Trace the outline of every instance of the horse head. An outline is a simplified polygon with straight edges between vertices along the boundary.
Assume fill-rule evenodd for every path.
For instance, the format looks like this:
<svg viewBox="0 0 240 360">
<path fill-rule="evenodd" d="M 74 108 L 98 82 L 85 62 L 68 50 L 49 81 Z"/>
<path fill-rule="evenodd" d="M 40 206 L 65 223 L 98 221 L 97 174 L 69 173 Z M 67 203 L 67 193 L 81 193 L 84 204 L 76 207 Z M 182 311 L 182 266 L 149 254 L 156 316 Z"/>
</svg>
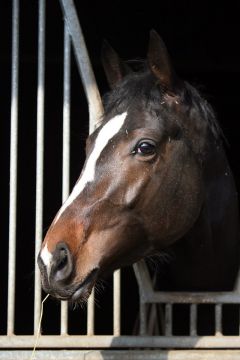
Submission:
<svg viewBox="0 0 240 360">
<path fill-rule="evenodd" d="M 120 267 L 132 264 L 140 259 L 162 251 L 175 242 L 191 228 L 199 215 L 203 199 L 203 190 L 202 167 L 207 138 L 214 135 L 215 125 L 209 121 L 211 110 L 194 88 L 176 76 L 163 41 L 155 31 L 151 31 L 145 68 L 140 71 L 133 71 L 121 61 L 117 54 L 106 42 L 103 47 L 102 62 L 111 90 L 105 97 L 105 113 L 99 126 L 88 138 L 86 144 L 86 160 L 79 178 L 70 195 L 55 217 L 45 237 L 38 259 L 44 290 L 57 298 L 78 301 L 87 299 L 97 279 Z"/>
</svg>

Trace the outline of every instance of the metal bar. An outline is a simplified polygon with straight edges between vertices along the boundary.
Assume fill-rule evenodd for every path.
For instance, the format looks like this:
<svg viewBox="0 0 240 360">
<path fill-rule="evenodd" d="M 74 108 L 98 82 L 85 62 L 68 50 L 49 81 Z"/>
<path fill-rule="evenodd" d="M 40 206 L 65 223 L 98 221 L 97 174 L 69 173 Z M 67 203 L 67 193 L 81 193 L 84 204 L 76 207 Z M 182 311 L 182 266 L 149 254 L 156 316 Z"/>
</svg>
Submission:
<svg viewBox="0 0 240 360">
<path fill-rule="evenodd" d="M 101 99 L 96 83 L 95 77 L 92 69 L 84 39 L 74 4 L 72 0 L 60 0 L 65 18 L 65 23 L 68 29 L 68 32 L 71 36 L 73 47 L 82 81 L 87 99 L 88 103 L 89 113 L 89 132 L 91 133 L 100 119 L 103 113 L 103 109 Z M 87 335 L 94 335 L 94 289 L 88 301 L 87 316 Z"/>
<path fill-rule="evenodd" d="M 67 199 L 69 195 L 70 185 L 70 110 L 71 88 L 71 44 L 67 26 L 64 22 L 64 60 L 63 93 L 63 158 L 62 177 L 63 181 L 62 182 L 62 203 Z"/>
<path fill-rule="evenodd" d="M 190 307 L 190 335 L 192 336 L 196 336 L 197 334 L 197 305 L 195 304 L 191 304 Z"/>
<path fill-rule="evenodd" d="M 239 268 L 238 272 L 235 282 L 234 287 L 234 291 L 240 293 L 240 270 Z"/>
<path fill-rule="evenodd" d="M 144 260 L 140 260 L 140 261 L 134 264 L 133 267 L 135 275 L 137 280 L 142 301 L 145 301 L 146 295 L 150 293 L 151 295 L 153 292 L 153 288 L 152 283 L 147 266 Z"/>
<path fill-rule="evenodd" d="M 141 334 L 143 336 L 147 334 L 147 319 L 146 304 L 140 301 L 140 336 Z"/>
<path fill-rule="evenodd" d="M 37 350 L 37 359 L 40 360 L 92 360 L 140 360 L 209 360 L 239 360 L 240 356 L 240 350 L 163 350 L 95 350 L 91 351 L 87 350 Z M 29 360 L 31 355 L 31 350 L 11 350 L 9 351 L 0 351 L 0 360 L 12 359 L 19 360 Z"/>
<path fill-rule="evenodd" d="M 238 306 L 239 316 L 239 325 L 238 326 L 239 330 L 238 331 L 240 336 L 240 306 Z"/>
<path fill-rule="evenodd" d="M 61 301 L 61 310 L 60 327 L 60 331 L 61 335 L 67 334 L 68 332 L 68 302 L 66 301 Z"/>
<path fill-rule="evenodd" d="M 52 349 L 61 348 L 70 348 L 74 349 L 81 348 L 89 349 L 110 348 L 158 348 L 201 349 L 217 348 L 222 349 L 240 349 L 240 336 L 198 336 L 194 337 L 186 336 L 114 336 L 96 335 L 92 336 L 72 335 L 56 335 L 58 336 L 50 335 L 43 335 L 39 337 L 38 348 L 48 348 Z M 36 338 L 35 336 L 11 335 L 9 336 L 0 336 L 0 348 L 18 349 L 19 348 L 31 348 L 35 345 Z"/>
<path fill-rule="evenodd" d="M 43 204 L 43 177 L 44 169 L 43 165 L 44 157 L 44 97 L 45 75 L 45 0 L 39 0 L 39 4 L 38 41 L 38 77 L 37 100 L 37 135 L 36 168 L 36 193 L 35 234 L 35 258 L 36 260 L 40 250 L 42 241 Z M 35 280 L 34 303 L 34 333 L 37 333 L 38 326 L 41 308 L 41 285 L 39 269 L 36 262 L 35 267 Z"/>
<path fill-rule="evenodd" d="M 94 326 L 95 308 L 95 304 L 94 300 L 95 292 L 94 287 L 92 291 L 92 292 L 88 300 L 87 309 L 87 335 L 90 336 L 94 335 Z"/>
<path fill-rule="evenodd" d="M 151 304 L 148 316 L 148 321 L 147 328 L 148 326 L 147 333 L 149 335 L 156 335 L 161 333 L 162 327 L 162 319 L 158 317 L 158 308 L 160 312 L 161 311 L 160 306 L 162 305 L 156 304 Z"/>
<path fill-rule="evenodd" d="M 83 34 L 81 29 L 76 10 L 74 4 L 72 0 L 60 0 L 60 1 L 68 28 L 69 34 L 71 35 L 73 47 L 82 81 L 87 99 L 88 103 L 89 113 L 89 132 L 91 133 L 94 129 L 99 121 L 103 113 L 103 109 L 101 99 L 96 83 L 95 77 L 92 69 L 87 50 Z"/>
<path fill-rule="evenodd" d="M 19 61 L 19 0 L 13 0 L 12 25 L 12 65 L 11 69 L 12 73 L 11 84 L 11 130 L 10 151 L 10 178 L 9 201 L 9 243 L 8 276 L 8 297 L 7 320 L 7 332 L 10 336 L 14 332 L 15 306 L 15 285 L 16 263 L 16 239 L 17 205 L 17 158 L 18 136 L 18 95 Z"/>
<path fill-rule="evenodd" d="M 64 59 L 63 94 L 63 150 L 62 173 L 62 203 L 67 199 L 69 195 L 70 183 L 70 102 L 71 90 L 70 83 L 71 79 L 70 75 L 71 71 L 71 47 L 70 38 L 67 27 L 66 23 L 64 23 Z M 61 301 L 61 314 L 60 329 L 61 335 L 67 334 L 68 330 L 68 303 Z"/>
<path fill-rule="evenodd" d="M 215 307 L 215 335 L 217 336 L 221 336 L 222 334 L 222 305 L 220 304 L 216 304 Z"/>
<path fill-rule="evenodd" d="M 113 333 L 115 336 L 119 336 L 121 333 L 121 270 L 116 270 L 113 277 L 114 283 L 113 303 Z"/>
<path fill-rule="evenodd" d="M 202 304 L 200 303 L 207 304 L 225 303 L 230 304 L 240 304 L 240 299 L 239 294 L 237 290 L 229 292 L 170 292 L 154 291 L 149 273 L 146 265 L 143 259 L 133 265 L 135 274 L 137 279 L 140 291 L 142 297 L 142 301 L 149 303 L 172 303 Z"/>
<path fill-rule="evenodd" d="M 144 336 L 145 335 L 147 334 L 147 313 L 146 304 L 141 302 L 140 300 L 140 312 L 139 310 L 140 314 L 139 313 L 140 317 L 140 335 Z"/>
<path fill-rule="evenodd" d="M 172 304 L 166 304 L 165 309 L 165 335 L 168 336 L 172 336 Z"/>
<path fill-rule="evenodd" d="M 168 303 L 199 304 L 214 304 L 218 303 L 227 304 L 240 304 L 240 299 L 239 294 L 234 292 L 205 292 L 199 293 L 177 292 L 163 292 L 157 291 L 153 292 L 149 291 L 150 293 L 144 292 L 144 296 L 146 303 Z"/>
</svg>

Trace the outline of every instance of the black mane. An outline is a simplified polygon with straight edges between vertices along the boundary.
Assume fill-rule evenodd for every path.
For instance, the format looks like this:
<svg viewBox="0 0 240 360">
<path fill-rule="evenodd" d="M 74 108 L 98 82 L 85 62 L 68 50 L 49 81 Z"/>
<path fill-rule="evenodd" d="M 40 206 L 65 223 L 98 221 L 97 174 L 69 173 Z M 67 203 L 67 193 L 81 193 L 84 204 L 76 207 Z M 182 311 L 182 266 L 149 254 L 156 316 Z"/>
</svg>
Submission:
<svg viewBox="0 0 240 360">
<path fill-rule="evenodd" d="M 207 122 L 208 127 L 213 135 L 215 139 L 219 140 L 224 137 L 223 133 L 218 121 L 217 120 L 215 113 L 212 107 L 208 102 L 207 100 L 203 98 L 199 91 L 193 86 L 187 82 L 185 80 L 184 85 L 185 85 L 184 92 L 184 100 L 188 105 L 191 109 L 192 108 L 199 113 L 199 115 L 203 120 L 203 121 Z"/>
<path fill-rule="evenodd" d="M 107 115 L 112 112 L 121 113 L 124 111 L 136 101 L 145 101 L 146 104 L 150 104 L 158 109 L 162 102 L 166 93 L 166 89 L 158 82 L 153 74 L 148 70 L 139 72 L 134 72 L 128 75 L 111 91 L 105 94 L 103 98 L 105 113 Z M 220 140 L 223 136 L 223 134 L 215 115 L 213 108 L 200 94 L 198 90 L 187 82 L 184 80 L 178 90 L 177 94 L 180 100 L 186 107 L 190 115 L 193 111 L 203 122 L 203 125 L 207 125 L 210 131 L 216 140 Z"/>
</svg>

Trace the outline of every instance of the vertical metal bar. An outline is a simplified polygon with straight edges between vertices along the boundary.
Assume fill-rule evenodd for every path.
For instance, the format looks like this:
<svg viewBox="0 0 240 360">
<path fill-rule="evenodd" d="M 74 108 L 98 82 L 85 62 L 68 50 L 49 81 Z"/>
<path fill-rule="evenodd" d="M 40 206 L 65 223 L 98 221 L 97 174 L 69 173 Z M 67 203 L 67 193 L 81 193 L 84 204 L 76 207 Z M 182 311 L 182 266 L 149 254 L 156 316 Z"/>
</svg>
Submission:
<svg viewBox="0 0 240 360">
<path fill-rule="evenodd" d="M 19 0 L 13 0 L 12 23 L 12 65 L 11 69 L 12 73 L 11 84 L 11 129 L 10 152 L 10 171 L 9 216 L 9 251 L 8 274 L 8 293 L 7 334 L 10 335 L 14 333 L 15 305 L 15 280 L 16 266 L 15 262 L 16 258 L 16 230 L 17 208 L 17 157 L 18 135 L 18 86 L 19 64 Z"/>
<path fill-rule="evenodd" d="M 94 300 L 95 293 L 94 288 L 93 288 L 92 292 L 88 300 L 87 309 L 87 335 L 92 336 L 90 335 L 94 335 L 94 319 L 95 315 Z"/>
<path fill-rule="evenodd" d="M 168 336 L 172 336 L 172 304 L 168 304 L 170 303 L 166 304 L 165 309 L 165 335 Z"/>
<path fill-rule="evenodd" d="M 238 333 L 240 336 L 240 305 L 238 305 L 239 317 L 238 322 L 239 320 L 239 324 L 238 326 L 239 328 Z"/>
<path fill-rule="evenodd" d="M 121 270 L 116 270 L 113 277 L 114 283 L 113 303 L 113 334 L 117 336 L 119 336 L 121 333 Z"/>
<path fill-rule="evenodd" d="M 152 304 L 148 304 L 149 308 L 148 321 L 148 335 L 160 334 L 160 328 L 159 324 L 157 310 L 158 312 L 158 305 L 160 308 L 160 304 L 155 304 L 156 303 Z"/>
<path fill-rule="evenodd" d="M 197 334 L 197 305 L 195 304 L 191 304 L 190 307 L 190 336 L 196 336 Z"/>
<path fill-rule="evenodd" d="M 89 125 L 90 133 L 93 131 L 97 123 L 100 119 L 103 113 L 103 108 L 100 95 L 97 87 L 95 77 L 92 69 L 83 35 L 78 18 L 76 10 L 74 4 L 72 0 L 60 0 L 61 5 L 64 13 L 65 19 L 68 25 L 68 30 L 71 35 L 73 47 L 75 52 L 77 63 L 80 73 L 84 88 L 88 103 L 89 113 Z"/>
<path fill-rule="evenodd" d="M 66 23 L 64 21 L 64 58 L 63 95 L 63 151 L 62 174 L 62 203 L 67 199 L 69 195 L 70 183 L 70 98 L 71 94 L 70 89 L 71 55 L 71 47 L 70 38 L 67 27 Z M 67 334 L 68 330 L 68 302 L 61 302 L 61 335 Z"/>
<path fill-rule="evenodd" d="M 146 303 L 145 303 L 140 300 L 140 335 L 146 335 L 147 333 L 147 318 Z"/>
<path fill-rule="evenodd" d="M 216 304 L 215 307 L 215 336 L 221 336 L 222 334 L 222 304 Z"/>
<path fill-rule="evenodd" d="M 37 100 L 37 140 L 36 163 L 36 193 L 35 234 L 35 257 L 36 259 L 41 247 L 42 237 L 43 206 L 43 175 L 44 169 L 43 165 L 44 155 L 44 97 L 45 75 L 45 0 L 39 0 L 39 11 L 38 34 L 38 77 Z M 41 286 L 39 270 L 36 263 L 35 268 L 35 282 L 34 305 L 34 332 L 36 335 L 37 332 L 41 308 Z"/>
<path fill-rule="evenodd" d="M 240 270 L 239 268 L 238 272 L 235 282 L 234 288 L 234 292 L 236 292 L 240 293 Z"/>
</svg>

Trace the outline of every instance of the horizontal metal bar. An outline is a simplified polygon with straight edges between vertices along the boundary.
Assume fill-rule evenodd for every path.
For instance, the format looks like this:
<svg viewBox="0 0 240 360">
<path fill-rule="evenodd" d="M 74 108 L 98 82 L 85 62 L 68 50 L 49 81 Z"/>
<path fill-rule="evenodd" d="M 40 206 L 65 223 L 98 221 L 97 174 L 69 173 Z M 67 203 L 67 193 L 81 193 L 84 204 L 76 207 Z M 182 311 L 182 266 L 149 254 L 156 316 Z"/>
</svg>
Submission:
<svg viewBox="0 0 240 360">
<path fill-rule="evenodd" d="M 177 303 L 200 304 L 214 304 L 218 303 L 235 304 L 240 304 L 240 299 L 238 291 L 228 292 L 195 292 L 197 293 L 189 292 L 170 292 L 154 291 L 147 267 L 143 260 L 133 265 L 136 277 L 139 285 L 140 291 L 140 297 L 142 302 L 149 303 Z"/>
<path fill-rule="evenodd" d="M 41 350 L 37 352 L 37 359 L 40 360 L 91 360 L 153 360 L 223 360 L 239 360 L 240 356 L 240 350 L 173 350 L 168 351 L 160 350 L 127 350 L 101 350 L 103 351 L 96 350 L 92 351 L 66 350 Z M 31 355 L 31 351 L 26 351 L 13 350 L 9 351 L 0 351 L 0 360 L 5 360 L 9 359 L 14 360 L 29 360 Z"/>
<path fill-rule="evenodd" d="M 186 336 L 111 336 L 98 336 L 66 335 L 42 335 L 39 339 L 38 344 L 38 348 L 49 348 L 53 349 L 58 348 L 63 349 L 70 348 L 74 349 L 79 348 L 89 349 L 110 348 L 161 348 L 198 349 L 215 348 L 222 349 L 226 348 L 231 349 L 237 348 L 240 349 L 240 336 L 223 336 L 219 337 L 213 336 L 198 336 L 194 337 Z M 29 348 L 27 349 L 33 348 L 36 339 L 35 336 L 19 336 L 13 335 L 11 336 L 0 336 L 0 348 Z"/>
<path fill-rule="evenodd" d="M 170 303 L 205 304 L 214 304 L 218 303 L 227 304 L 240 304 L 240 297 L 238 293 L 232 292 L 203 292 L 199 293 L 177 292 L 163 292 L 158 291 L 154 292 L 145 293 L 143 297 L 143 301 L 147 303 Z"/>
<path fill-rule="evenodd" d="M 140 292 L 140 296 L 141 302 L 148 303 L 176 303 L 199 304 L 216 304 L 220 303 L 225 304 L 240 304 L 240 299 L 238 291 L 220 292 L 171 292 L 153 291 L 152 283 L 147 266 L 143 259 L 133 265 L 133 266 L 138 283 Z"/>
</svg>

